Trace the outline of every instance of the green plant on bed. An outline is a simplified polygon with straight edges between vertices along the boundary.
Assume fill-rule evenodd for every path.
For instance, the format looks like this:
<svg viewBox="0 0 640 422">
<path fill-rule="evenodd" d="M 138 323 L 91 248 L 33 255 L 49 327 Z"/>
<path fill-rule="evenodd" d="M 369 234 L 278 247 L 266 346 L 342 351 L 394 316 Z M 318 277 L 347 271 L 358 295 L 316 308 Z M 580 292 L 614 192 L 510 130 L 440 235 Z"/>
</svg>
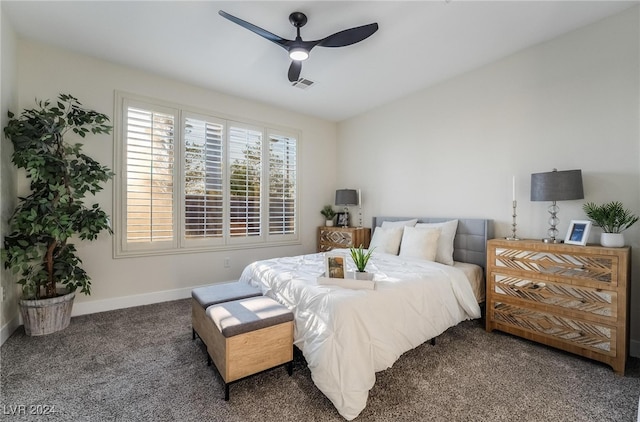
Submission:
<svg viewBox="0 0 640 422">
<path fill-rule="evenodd" d="M 350 253 L 358 272 L 364 272 L 367 264 L 370 258 L 372 253 L 375 248 L 369 249 L 366 253 L 362 245 L 357 248 L 353 248 L 355 247 L 350 248 Z"/>
</svg>

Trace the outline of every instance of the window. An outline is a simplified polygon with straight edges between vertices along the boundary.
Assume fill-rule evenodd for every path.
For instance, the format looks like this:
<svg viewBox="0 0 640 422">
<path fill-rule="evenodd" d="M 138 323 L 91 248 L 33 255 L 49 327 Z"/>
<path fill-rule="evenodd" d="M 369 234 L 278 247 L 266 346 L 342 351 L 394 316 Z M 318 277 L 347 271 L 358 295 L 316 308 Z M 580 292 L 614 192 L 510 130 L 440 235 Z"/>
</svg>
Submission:
<svg viewBox="0 0 640 422">
<path fill-rule="evenodd" d="M 184 135 L 185 156 L 184 163 L 185 167 L 184 176 L 185 199 L 184 203 L 185 215 L 185 239 L 223 239 L 224 231 L 224 192 L 223 161 L 224 123 L 220 121 L 208 121 L 204 118 L 192 117 L 186 117 Z"/>
<path fill-rule="evenodd" d="M 142 100 L 129 95 L 117 94 L 117 111 L 116 128 L 119 138 L 116 149 L 116 171 L 120 177 L 116 186 L 116 256 L 125 256 L 185 252 L 271 245 L 298 242 L 298 203 L 297 162 L 298 138 L 293 131 L 285 131 L 251 123 L 229 120 L 154 101 Z"/>
<path fill-rule="evenodd" d="M 289 235 L 295 233 L 296 228 L 297 166 L 296 162 L 297 152 L 296 148 L 297 142 L 295 138 L 270 133 L 269 140 L 269 235 Z"/>
</svg>

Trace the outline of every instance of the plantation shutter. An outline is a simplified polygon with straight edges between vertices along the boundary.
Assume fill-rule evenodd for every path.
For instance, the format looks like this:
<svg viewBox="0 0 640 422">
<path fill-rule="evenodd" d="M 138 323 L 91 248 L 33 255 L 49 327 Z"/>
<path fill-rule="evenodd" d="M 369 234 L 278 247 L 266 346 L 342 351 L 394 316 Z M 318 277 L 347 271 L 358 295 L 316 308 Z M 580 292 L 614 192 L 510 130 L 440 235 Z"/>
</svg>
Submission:
<svg viewBox="0 0 640 422">
<path fill-rule="evenodd" d="M 224 124 L 213 119 L 190 117 L 186 117 L 184 125 L 184 183 L 185 193 L 184 200 L 185 238 L 190 239 L 222 239 L 224 234 L 223 230 L 224 222 L 223 202 L 224 198 L 223 161 Z"/>
<path fill-rule="evenodd" d="M 295 234 L 296 230 L 297 166 L 297 139 L 290 137 L 271 134 L 269 140 L 269 236 Z"/>
<path fill-rule="evenodd" d="M 241 126 L 234 123 L 229 129 L 228 151 L 229 157 L 229 208 L 230 218 L 229 234 L 231 238 L 247 238 L 261 235 L 261 195 L 262 169 L 262 152 L 263 136 L 262 131 L 245 126 Z"/>
<path fill-rule="evenodd" d="M 165 242 L 174 240 L 174 214 L 173 210 L 174 176 L 174 136 L 175 114 L 157 111 L 140 107 L 128 106 L 126 110 L 126 237 L 127 243 L 153 242 Z"/>
<path fill-rule="evenodd" d="M 231 250 L 272 245 L 296 245 L 300 243 L 299 212 L 298 156 L 301 138 L 296 130 L 272 129 L 260 124 L 227 119 L 208 112 L 185 107 L 174 103 L 116 92 L 115 147 L 117 182 L 114 187 L 118 205 L 114 210 L 114 257 L 121 257 Z"/>
</svg>

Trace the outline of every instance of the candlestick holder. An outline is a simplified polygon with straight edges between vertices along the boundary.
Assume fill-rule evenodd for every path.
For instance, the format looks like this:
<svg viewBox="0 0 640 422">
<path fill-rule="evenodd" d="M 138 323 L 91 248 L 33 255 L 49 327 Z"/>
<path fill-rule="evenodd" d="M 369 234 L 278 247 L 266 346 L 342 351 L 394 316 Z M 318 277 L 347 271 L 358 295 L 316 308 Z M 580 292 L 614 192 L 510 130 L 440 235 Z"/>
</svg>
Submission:
<svg viewBox="0 0 640 422">
<path fill-rule="evenodd" d="M 512 216 L 512 234 L 510 237 L 506 237 L 506 241 L 507 240 L 515 241 L 520 240 L 517 236 L 516 231 L 516 225 L 517 227 L 516 218 L 517 214 L 516 210 L 517 206 L 517 201 L 513 199 L 512 204 L 512 209 L 513 207 Z"/>
</svg>

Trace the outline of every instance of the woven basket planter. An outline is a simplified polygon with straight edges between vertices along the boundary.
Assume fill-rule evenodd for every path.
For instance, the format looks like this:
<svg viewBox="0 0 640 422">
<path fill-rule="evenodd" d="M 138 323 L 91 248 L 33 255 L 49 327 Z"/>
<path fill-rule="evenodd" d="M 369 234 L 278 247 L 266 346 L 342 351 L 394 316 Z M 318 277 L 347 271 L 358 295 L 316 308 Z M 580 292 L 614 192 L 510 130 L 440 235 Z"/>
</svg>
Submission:
<svg viewBox="0 0 640 422">
<path fill-rule="evenodd" d="M 54 298 L 45 299 L 29 300 L 22 299 L 19 301 L 20 309 L 24 325 L 25 333 L 30 336 L 37 336 L 50 334 L 64 329 L 69 326 L 75 292 L 69 293 L 61 292 L 62 295 Z"/>
</svg>

